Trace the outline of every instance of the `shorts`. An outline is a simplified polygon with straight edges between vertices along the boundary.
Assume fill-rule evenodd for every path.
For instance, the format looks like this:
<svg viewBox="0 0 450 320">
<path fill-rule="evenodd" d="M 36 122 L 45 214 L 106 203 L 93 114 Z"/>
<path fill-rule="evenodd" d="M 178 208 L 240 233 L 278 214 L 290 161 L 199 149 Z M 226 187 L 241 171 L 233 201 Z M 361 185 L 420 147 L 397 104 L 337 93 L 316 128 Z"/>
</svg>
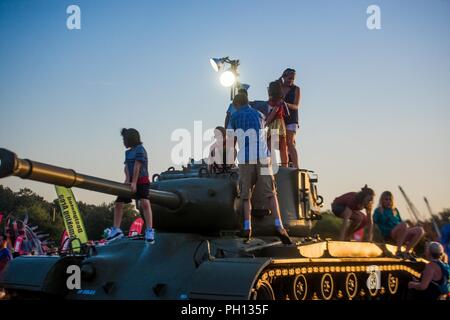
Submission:
<svg viewBox="0 0 450 320">
<path fill-rule="evenodd" d="M 299 125 L 296 123 L 292 123 L 290 124 L 286 124 L 286 129 L 287 131 L 291 131 L 295 133 L 296 133 L 298 128 L 299 128 Z"/>
<path fill-rule="evenodd" d="M 276 196 L 275 180 L 273 174 L 271 165 L 255 164 L 239 164 L 239 177 L 240 195 L 240 199 L 247 200 L 251 199 L 252 193 L 257 181 L 262 189 L 257 189 L 264 194 L 262 194 L 264 198 L 268 198 Z M 263 169 L 267 172 L 262 172 Z"/>
<path fill-rule="evenodd" d="M 136 200 L 145 199 L 147 199 L 149 195 L 150 185 L 149 183 L 144 183 L 146 184 L 137 184 L 136 193 Z M 118 196 L 115 202 L 118 203 L 125 203 L 127 204 L 132 202 L 132 199 L 130 198 L 122 197 Z"/>
<path fill-rule="evenodd" d="M 338 217 L 342 217 L 341 216 L 344 211 L 346 207 L 346 206 L 336 204 L 332 204 L 331 207 L 333 214 Z"/>
<path fill-rule="evenodd" d="M 361 221 L 360 225 L 358 227 L 355 231 L 365 227 L 368 223 L 368 219 L 366 215 L 362 212 L 358 210 L 355 210 L 351 209 L 352 211 L 352 215 L 350 216 L 350 220 L 354 220 L 359 218 Z M 331 208 L 334 215 L 340 218 L 343 218 L 342 215 L 346 208 L 346 206 L 332 203 Z"/>
</svg>

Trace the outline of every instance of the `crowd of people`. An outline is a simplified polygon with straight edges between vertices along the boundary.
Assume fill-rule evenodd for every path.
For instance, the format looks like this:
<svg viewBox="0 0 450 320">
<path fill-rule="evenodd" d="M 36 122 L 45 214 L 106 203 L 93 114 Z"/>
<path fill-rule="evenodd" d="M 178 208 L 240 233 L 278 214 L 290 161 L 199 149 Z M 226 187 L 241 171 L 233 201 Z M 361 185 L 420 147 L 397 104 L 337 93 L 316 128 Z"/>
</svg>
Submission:
<svg viewBox="0 0 450 320">
<path fill-rule="evenodd" d="M 27 237 L 26 224 L 22 221 L 8 218 L 5 222 L 4 232 L 0 234 L 0 273 L 8 262 L 14 258 L 23 255 L 33 255 L 41 253 L 49 247 L 44 245 L 37 239 L 32 239 L 29 232 Z"/>
<path fill-rule="evenodd" d="M 366 185 L 358 192 L 349 192 L 336 198 L 331 205 L 332 211 L 335 215 L 343 219 L 343 225 L 340 237 L 341 240 L 351 240 L 354 234 L 367 228 L 368 230 L 366 240 L 372 241 L 375 223 L 383 237 L 385 242 L 396 246 L 395 258 L 417 261 L 417 257 L 414 253 L 414 248 L 425 235 L 424 227 L 412 225 L 402 220 L 399 210 L 395 205 L 393 194 L 389 191 L 384 191 L 380 196 L 377 208 L 372 211 L 375 192 Z M 443 246 L 450 247 L 450 242 L 440 239 L 444 245 L 435 241 L 428 242 L 425 247 L 425 258 L 431 262 L 425 268 L 420 279 L 409 282 L 408 287 L 416 298 L 422 300 L 435 300 L 447 296 L 450 292 L 450 267 L 448 263 L 448 258 Z M 442 229 L 448 228 L 448 224 Z"/>
<path fill-rule="evenodd" d="M 299 125 L 299 120 L 298 111 L 300 106 L 301 94 L 300 88 L 295 84 L 296 72 L 293 68 L 289 68 L 284 71 L 279 79 L 270 83 L 268 89 L 268 99 L 263 101 L 248 101 L 248 105 L 263 115 L 263 126 L 259 129 L 263 130 L 267 127 L 266 141 L 269 151 L 272 145 L 271 140 L 274 136 L 277 140 L 277 144 L 280 155 L 280 165 L 285 167 L 289 166 L 295 168 L 299 168 L 299 161 L 298 152 L 296 148 L 296 138 Z M 227 109 L 224 127 L 217 127 L 218 130 L 228 130 L 235 131 L 231 124 L 231 120 L 234 114 L 239 110 L 234 99 Z M 237 94 L 239 100 L 242 95 L 248 97 L 248 93 L 246 89 L 240 88 Z M 233 146 L 237 143 L 235 139 Z"/>
<path fill-rule="evenodd" d="M 242 235 L 245 241 L 249 241 L 252 235 L 251 212 L 251 200 L 257 183 L 262 187 L 258 189 L 274 217 L 274 224 L 275 232 L 284 244 L 291 244 L 292 242 L 282 223 L 277 196 L 277 192 L 271 162 L 271 155 L 274 151 L 273 147 L 278 149 L 280 156 L 280 166 L 298 168 L 299 164 L 296 146 L 296 135 L 298 127 L 298 111 L 300 103 L 300 88 L 294 84 L 296 73 L 295 69 L 287 68 L 279 79 L 270 83 L 268 89 L 268 97 L 266 101 L 259 102 L 255 101 L 249 102 L 248 93 L 244 88 L 239 89 L 226 113 L 225 126 L 216 128 L 216 141 L 213 145 L 210 154 L 210 163 L 212 167 L 233 165 L 237 157 L 238 163 L 240 199 L 242 200 L 244 217 Z M 238 148 L 237 156 L 235 151 L 236 143 Z"/>
<path fill-rule="evenodd" d="M 243 202 L 244 218 L 242 236 L 248 241 L 252 236 L 251 221 L 251 200 L 253 191 L 257 182 L 261 183 L 263 196 L 274 217 L 275 232 L 286 245 L 292 243 L 281 219 L 274 178 L 270 161 L 270 150 L 272 144 L 268 145 L 267 141 L 275 137 L 278 142 L 282 166 L 290 165 L 298 169 L 298 155 L 295 147 L 296 141 L 295 137 L 298 127 L 298 110 L 300 102 L 300 88 L 294 84 L 296 71 L 290 68 L 285 70 L 280 78 L 269 85 L 268 98 L 265 104 L 265 111 L 261 112 L 250 105 L 247 90 L 240 88 L 226 112 L 225 127 L 216 127 L 215 134 L 216 141 L 211 148 L 209 156 L 216 161 L 211 161 L 210 165 L 211 169 L 220 167 L 233 166 L 237 156 L 239 164 L 239 176 L 240 196 Z M 146 222 L 145 240 L 152 243 L 156 240 L 152 226 L 152 214 L 150 202 L 148 198 L 150 185 L 149 181 L 147 153 L 140 139 L 139 131 L 130 128 L 122 130 L 123 143 L 126 149 L 124 166 L 125 183 L 130 184 L 133 193 L 135 193 Z M 106 240 L 110 241 L 123 237 L 123 232 L 120 227 L 123 213 L 123 204 L 131 202 L 131 198 L 118 197 L 115 202 L 114 223 Z M 250 131 L 254 132 L 255 139 L 250 143 L 246 134 Z M 270 135 L 266 136 L 266 126 L 268 127 Z M 227 135 L 228 131 L 233 131 L 233 136 Z M 240 151 L 236 154 L 236 143 Z M 228 147 L 227 141 L 232 145 Z"/>
</svg>

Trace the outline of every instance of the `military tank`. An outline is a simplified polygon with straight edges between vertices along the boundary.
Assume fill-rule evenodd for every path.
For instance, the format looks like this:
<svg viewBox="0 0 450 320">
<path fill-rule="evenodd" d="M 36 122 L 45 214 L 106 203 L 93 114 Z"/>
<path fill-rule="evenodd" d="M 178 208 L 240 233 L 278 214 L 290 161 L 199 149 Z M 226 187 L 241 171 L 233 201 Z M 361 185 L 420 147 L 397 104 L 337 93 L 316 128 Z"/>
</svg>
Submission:
<svg viewBox="0 0 450 320">
<path fill-rule="evenodd" d="M 281 167 L 275 177 L 283 222 L 289 232 L 294 244 L 285 245 L 277 238 L 273 228 L 273 218 L 260 199 L 253 199 L 253 238 L 246 242 L 239 235 L 242 222 L 241 205 L 238 189 L 238 172 L 233 167 L 210 171 L 204 162 L 193 162 L 179 170 L 172 168 L 153 176 L 149 198 L 152 205 L 156 235 L 155 244 L 147 244 L 141 236 L 121 238 L 106 245 L 87 246 L 81 253 L 69 252 L 55 256 L 21 256 L 11 261 L 0 276 L 0 287 L 5 288 L 11 297 L 59 297 L 67 299 L 200 299 L 265 300 L 281 299 L 297 300 L 320 299 L 402 299 L 406 297 L 408 280 L 419 276 L 427 261 L 420 259 L 414 262 L 394 258 L 395 246 L 365 242 L 344 242 L 310 236 L 310 228 L 320 217 L 320 207 L 322 200 L 317 191 L 317 175 L 310 171 Z M 80 188 L 118 196 L 133 197 L 128 185 L 78 173 L 72 170 L 20 158 L 14 153 L 0 148 L 0 178 L 11 176 L 57 185 Z M 69 275 L 66 270 L 74 264 L 81 269 L 81 288 L 69 290 L 66 284 Z"/>
</svg>

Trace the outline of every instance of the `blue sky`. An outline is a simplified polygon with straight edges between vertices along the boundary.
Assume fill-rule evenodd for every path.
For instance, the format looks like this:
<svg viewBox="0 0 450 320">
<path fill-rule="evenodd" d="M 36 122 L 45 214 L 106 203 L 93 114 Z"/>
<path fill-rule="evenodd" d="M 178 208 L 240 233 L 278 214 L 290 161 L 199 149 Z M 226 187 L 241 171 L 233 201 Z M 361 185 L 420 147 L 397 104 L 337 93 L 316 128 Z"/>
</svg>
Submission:
<svg viewBox="0 0 450 320">
<path fill-rule="evenodd" d="M 72 168 L 80 172 L 122 181 L 123 150 L 119 133 L 121 127 L 134 127 L 138 129 L 149 152 L 151 173 L 160 172 L 170 166 L 170 150 L 176 144 L 169 139 L 172 131 L 178 128 L 193 130 L 194 121 L 202 119 L 205 129 L 223 123 L 229 94 L 220 84 L 208 61 L 210 57 L 230 56 L 241 60 L 241 81 L 251 84 L 250 99 L 265 99 L 267 85 L 288 66 L 298 70 L 297 84 L 302 88 L 301 127 L 298 137 L 301 166 L 319 172 L 319 189 L 326 200 L 326 207 L 339 194 L 358 189 L 367 183 L 379 194 L 385 190 L 394 190 L 401 210 L 408 216 L 396 185 L 402 185 L 418 208 L 425 212 L 422 197 L 427 196 L 435 210 L 450 207 L 450 42 L 450 0 L 421 1 L 268 1 L 264 0 L 232 1 L 68 1 L 60 0 L 48 1 L 0 0 L 0 146 L 13 150 L 20 156 Z M 26 185 L 49 199 L 54 198 L 54 187 L 8 177 L 0 182 L 15 190 Z M 366 28 L 367 6 L 377 4 L 381 10 L 381 30 L 370 30 Z M 73 3 L 81 8 L 81 30 L 68 30 L 66 8 Z M 113 197 L 75 189 L 77 199 L 93 203 L 112 201 Z"/>
</svg>

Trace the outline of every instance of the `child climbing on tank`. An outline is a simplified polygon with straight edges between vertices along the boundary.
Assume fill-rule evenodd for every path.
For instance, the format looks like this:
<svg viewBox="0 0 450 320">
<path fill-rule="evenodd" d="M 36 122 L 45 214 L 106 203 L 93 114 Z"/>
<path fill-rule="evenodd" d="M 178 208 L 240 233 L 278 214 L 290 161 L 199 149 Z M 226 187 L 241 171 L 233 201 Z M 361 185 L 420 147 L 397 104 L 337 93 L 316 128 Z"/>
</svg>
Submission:
<svg viewBox="0 0 450 320">
<path fill-rule="evenodd" d="M 358 192 L 350 192 L 336 198 L 331 205 L 332 211 L 336 216 L 343 219 L 343 226 L 340 237 L 340 240 L 350 240 L 350 237 L 357 231 L 367 226 L 369 227 L 368 237 L 368 241 L 372 240 L 373 231 L 371 218 L 372 212 L 373 199 L 375 194 L 373 190 L 366 185 Z M 361 211 L 365 208 L 366 214 Z"/>
<path fill-rule="evenodd" d="M 154 243 L 154 232 L 152 220 L 152 209 L 148 198 L 150 186 L 148 167 L 148 160 L 147 153 L 141 142 L 140 135 L 136 129 L 131 128 L 127 129 L 125 128 L 121 130 L 124 145 L 127 149 L 125 153 L 125 165 L 124 169 L 125 175 L 125 183 L 130 184 L 132 192 L 136 194 L 136 199 L 142 210 L 146 224 L 145 236 L 145 240 L 150 243 Z M 115 202 L 114 217 L 114 225 L 111 229 L 107 241 L 123 237 L 123 233 L 120 228 L 123 214 L 123 209 L 124 203 L 131 203 L 132 199 L 130 198 L 118 197 Z"/>
</svg>

